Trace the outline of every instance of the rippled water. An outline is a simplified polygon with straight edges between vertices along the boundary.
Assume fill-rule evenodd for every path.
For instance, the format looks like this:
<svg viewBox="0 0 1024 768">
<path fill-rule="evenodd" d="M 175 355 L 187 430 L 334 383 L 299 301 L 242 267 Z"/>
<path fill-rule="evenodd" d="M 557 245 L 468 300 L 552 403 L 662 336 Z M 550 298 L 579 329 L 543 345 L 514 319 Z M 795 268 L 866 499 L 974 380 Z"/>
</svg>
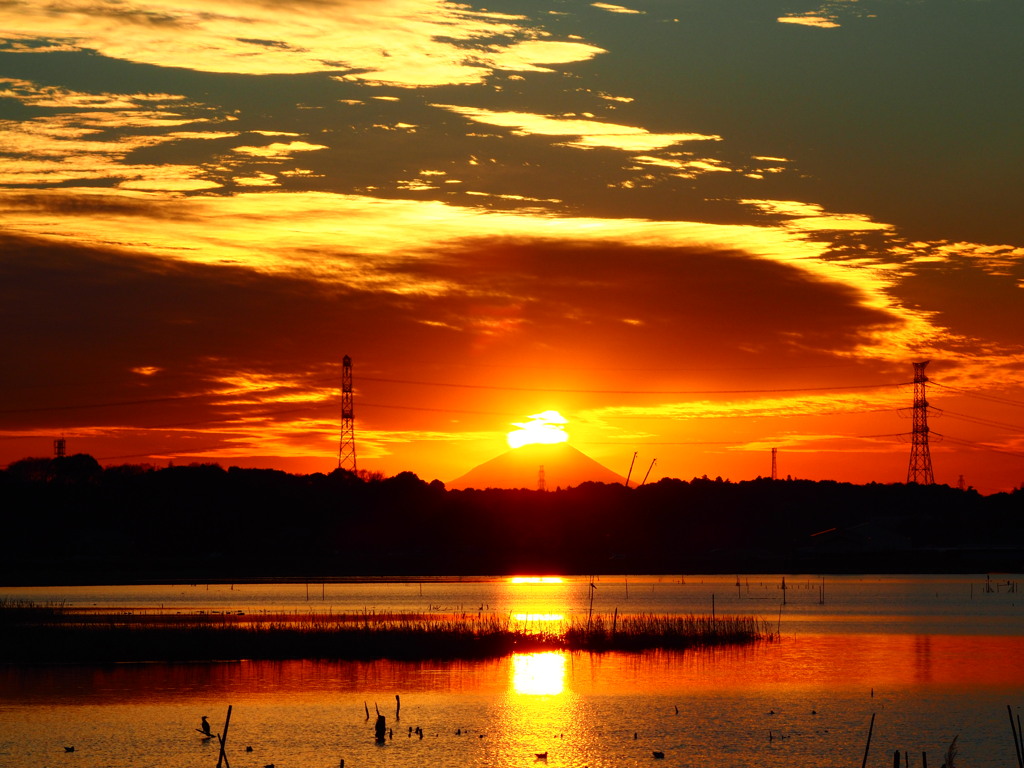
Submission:
<svg viewBox="0 0 1024 768">
<path fill-rule="evenodd" d="M 545 584 L 512 584 L 507 581 L 308 585 L 299 584 L 0 590 L 0 596 L 63 600 L 73 607 L 115 607 L 125 610 L 320 610 L 485 611 L 547 618 L 592 610 L 628 612 L 711 612 L 731 613 L 756 614 L 780 624 L 782 641 L 753 647 L 690 653 L 526 654 L 485 662 L 419 663 L 254 662 L 0 669 L 0 767 L 9 768 L 152 766 L 215 768 L 218 748 L 194 730 L 204 713 L 221 732 L 229 704 L 232 708 L 227 753 L 233 768 L 293 768 L 385 766 L 539 766 L 536 753 L 548 752 L 546 766 L 650 766 L 655 751 L 665 752 L 656 765 L 856 766 L 862 761 L 870 722 L 875 715 L 868 765 L 889 767 L 895 750 L 907 751 L 910 764 L 940 766 L 952 738 L 958 737 L 958 764 L 972 768 L 1007 768 L 1017 764 L 1007 707 L 1017 714 L 1024 703 L 1024 623 L 1013 576 L 986 584 L 985 577 L 826 577 L 809 577 L 787 577 L 784 605 L 779 577 L 696 577 L 651 579 L 618 577 Z M 393 734 L 383 745 L 375 745 L 372 728 L 378 706 Z"/>
<path fill-rule="evenodd" d="M 0 588 L 0 596 L 44 602 L 60 602 L 72 608 L 109 608 L 128 611 L 160 611 L 335 612 L 389 611 L 427 613 L 478 612 L 527 616 L 539 620 L 598 612 L 677 614 L 726 613 L 761 617 L 789 633 L 897 632 L 1005 634 L 1024 634 L 1021 612 L 1015 609 L 1024 596 L 1014 590 L 1021 578 L 1012 575 L 995 577 L 952 575 L 924 576 L 741 576 L 623 576 L 581 577 L 539 581 L 514 581 L 504 578 L 412 580 L 405 582 L 144 585 L 140 586 Z"/>
</svg>

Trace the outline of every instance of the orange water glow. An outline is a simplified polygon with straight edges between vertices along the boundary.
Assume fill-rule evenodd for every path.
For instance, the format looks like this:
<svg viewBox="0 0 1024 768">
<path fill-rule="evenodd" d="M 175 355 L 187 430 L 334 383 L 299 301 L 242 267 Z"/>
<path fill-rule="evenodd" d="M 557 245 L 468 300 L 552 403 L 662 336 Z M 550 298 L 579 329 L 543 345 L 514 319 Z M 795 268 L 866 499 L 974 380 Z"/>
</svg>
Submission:
<svg viewBox="0 0 1024 768">
<path fill-rule="evenodd" d="M 485 695 L 590 695 L 634 691 L 638 694 L 701 694 L 713 691 L 758 693 L 782 690 L 817 692 L 860 690 L 866 694 L 901 689 L 945 688 L 1020 689 L 1024 684 L 1024 666 L 1018 637 L 951 635 L 881 635 L 787 636 L 780 642 L 686 653 L 670 652 L 588 654 L 555 652 L 531 653 L 460 665 L 459 691 Z M 369 693 L 380 697 L 395 692 L 423 694 L 451 691 L 456 668 L 439 675 L 435 664 L 385 661 L 368 662 L 293 661 L 243 661 L 227 665 L 151 665 L 142 676 L 132 665 L 74 670 L 76 680 L 68 690 L 68 676 L 44 670 L 29 674 L 11 668 L 0 673 L 2 695 L 25 701 L 62 700 L 79 703 L 115 693 L 124 702 L 157 700 L 194 681 L 200 674 L 212 684 L 230 688 L 235 703 L 255 704 L 272 700 L 310 701 L 326 694 Z"/>
</svg>

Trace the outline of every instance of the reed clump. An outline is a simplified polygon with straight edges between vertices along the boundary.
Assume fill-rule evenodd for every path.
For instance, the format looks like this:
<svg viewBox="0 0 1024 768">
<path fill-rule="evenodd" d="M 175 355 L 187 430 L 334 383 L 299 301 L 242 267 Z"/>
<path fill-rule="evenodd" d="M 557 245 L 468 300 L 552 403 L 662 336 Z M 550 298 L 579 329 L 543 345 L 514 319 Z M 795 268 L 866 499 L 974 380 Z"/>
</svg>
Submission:
<svg viewBox="0 0 1024 768">
<path fill-rule="evenodd" d="M 78 611 L 65 608 L 0 601 L 0 622 L 5 640 L 0 645 L 0 663 L 85 663 L 131 661 L 191 661 L 257 659 L 336 659 L 340 660 L 494 658 L 520 651 L 557 650 L 604 651 L 608 650 L 681 649 L 741 644 L 773 639 L 773 634 L 752 618 L 665 615 L 591 616 L 584 620 L 572 619 L 547 629 L 518 624 L 509 616 L 478 613 L 437 614 L 372 612 L 336 614 L 312 613 L 166 613 L 151 611 Z"/>
<path fill-rule="evenodd" d="M 618 616 L 595 615 L 584 618 L 573 618 L 565 632 L 566 642 L 570 648 L 590 650 L 640 650 L 652 648 L 683 649 L 745 644 L 775 639 L 775 635 L 766 623 L 752 617 L 733 616 L 637 614 Z"/>
</svg>

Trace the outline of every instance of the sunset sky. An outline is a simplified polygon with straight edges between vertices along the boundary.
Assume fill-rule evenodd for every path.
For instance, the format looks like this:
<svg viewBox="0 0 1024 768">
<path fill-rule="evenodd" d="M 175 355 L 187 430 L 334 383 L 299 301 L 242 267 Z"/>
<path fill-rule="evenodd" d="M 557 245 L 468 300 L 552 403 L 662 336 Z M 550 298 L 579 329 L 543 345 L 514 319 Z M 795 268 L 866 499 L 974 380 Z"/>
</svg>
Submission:
<svg viewBox="0 0 1024 768">
<path fill-rule="evenodd" d="M 907 480 L 913 362 L 927 359 L 935 481 L 995 493 L 1024 483 L 1024 4 L 1017 0 L 634 0 L 622 4 L 573 0 L 60 0 L 9 0 L 0 7 L 0 292 L 4 325 L 0 398 L 0 463 L 49 454 L 62 434 L 69 453 L 89 452 L 104 464 L 214 462 L 300 472 L 329 471 L 338 466 L 342 357 L 352 356 L 358 469 L 448 481 L 508 449 L 505 435 L 534 414 L 557 410 L 573 446 L 624 476 L 633 457 L 650 478 L 716 476 L 736 480 L 770 475 L 773 446 L 781 477 L 887 483 Z"/>
</svg>

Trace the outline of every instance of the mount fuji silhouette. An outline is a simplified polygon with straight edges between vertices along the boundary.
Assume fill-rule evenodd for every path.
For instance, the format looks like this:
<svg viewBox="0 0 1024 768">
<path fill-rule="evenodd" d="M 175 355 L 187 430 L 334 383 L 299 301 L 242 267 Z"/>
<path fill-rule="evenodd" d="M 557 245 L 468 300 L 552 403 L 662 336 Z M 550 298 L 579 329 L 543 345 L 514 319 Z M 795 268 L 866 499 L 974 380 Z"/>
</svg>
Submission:
<svg viewBox="0 0 1024 768">
<path fill-rule="evenodd" d="M 446 488 L 458 490 L 471 488 L 538 489 L 540 467 L 544 468 L 545 487 L 550 490 L 577 486 L 585 482 L 618 483 L 625 484 L 625 479 L 566 443 L 552 444 L 531 444 L 512 449 L 475 467 L 468 472 L 446 484 Z"/>
</svg>

